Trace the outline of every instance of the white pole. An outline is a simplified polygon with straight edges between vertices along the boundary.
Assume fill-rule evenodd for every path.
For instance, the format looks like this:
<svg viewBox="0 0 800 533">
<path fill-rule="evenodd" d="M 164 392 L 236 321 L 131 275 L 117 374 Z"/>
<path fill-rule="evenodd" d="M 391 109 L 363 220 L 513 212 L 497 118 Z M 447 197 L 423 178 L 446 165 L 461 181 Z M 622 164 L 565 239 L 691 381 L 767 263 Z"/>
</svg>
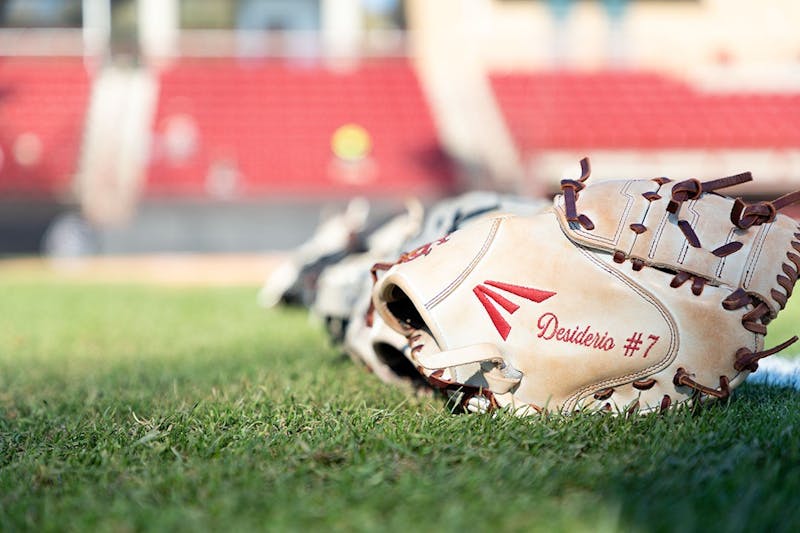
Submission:
<svg viewBox="0 0 800 533">
<path fill-rule="evenodd" d="M 111 0 L 82 0 L 83 28 L 84 55 L 87 59 L 101 57 L 105 56 L 108 50 L 111 31 Z"/>
<path fill-rule="evenodd" d="M 178 0 L 138 0 L 138 17 L 140 48 L 142 54 L 146 59 L 155 61 L 168 60 L 178 54 L 179 17 L 179 5 Z"/>
<path fill-rule="evenodd" d="M 352 58 L 358 55 L 363 35 L 363 12 L 360 0 L 321 0 L 321 23 L 324 49 L 323 53 L 329 57 L 336 58 Z"/>
</svg>

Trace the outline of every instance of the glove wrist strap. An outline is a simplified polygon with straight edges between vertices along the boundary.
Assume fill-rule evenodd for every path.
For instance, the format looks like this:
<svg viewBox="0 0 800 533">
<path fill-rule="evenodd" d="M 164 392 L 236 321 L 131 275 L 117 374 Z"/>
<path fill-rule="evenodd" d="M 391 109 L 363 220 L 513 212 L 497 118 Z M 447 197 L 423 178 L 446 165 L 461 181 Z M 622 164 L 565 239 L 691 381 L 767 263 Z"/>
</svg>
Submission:
<svg viewBox="0 0 800 533">
<path fill-rule="evenodd" d="M 429 370 L 455 369 L 469 365 L 480 364 L 480 371 L 487 384 L 490 391 L 500 394 L 509 392 L 519 384 L 523 375 L 520 371 L 508 365 L 496 345 L 488 343 L 480 343 L 452 350 L 428 354 L 417 354 L 417 360 L 421 366 Z"/>
</svg>

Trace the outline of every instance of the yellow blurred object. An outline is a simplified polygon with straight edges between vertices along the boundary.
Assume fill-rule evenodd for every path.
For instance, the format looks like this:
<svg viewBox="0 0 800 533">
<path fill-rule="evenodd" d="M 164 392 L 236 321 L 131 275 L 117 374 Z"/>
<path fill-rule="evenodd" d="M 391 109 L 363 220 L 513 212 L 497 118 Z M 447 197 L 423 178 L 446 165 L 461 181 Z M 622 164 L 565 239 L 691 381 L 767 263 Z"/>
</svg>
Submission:
<svg viewBox="0 0 800 533">
<path fill-rule="evenodd" d="M 372 142 L 369 134 L 366 129 L 359 125 L 350 123 L 339 127 L 332 136 L 331 143 L 331 147 L 333 152 L 337 158 L 347 161 L 358 161 L 364 159 L 368 154 L 372 147 Z"/>
</svg>

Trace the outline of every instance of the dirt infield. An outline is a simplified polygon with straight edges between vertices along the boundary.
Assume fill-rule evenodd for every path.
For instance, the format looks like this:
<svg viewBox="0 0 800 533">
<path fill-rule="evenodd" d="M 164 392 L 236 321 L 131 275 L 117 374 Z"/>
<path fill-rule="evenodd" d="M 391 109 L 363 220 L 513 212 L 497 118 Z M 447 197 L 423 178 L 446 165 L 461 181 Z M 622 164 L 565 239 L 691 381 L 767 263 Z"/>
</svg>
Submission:
<svg viewBox="0 0 800 533">
<path fill-rule="evenodd" d="M 62 259 L 18 258 L 0 260 L 0 278 L 22 280 L 53 279 L 61 281 L 115 283 L 141 283 L 174 286 L 237 286 L 248 285 L 257 286 L 263 283 L 267 276 L 287 255 L 275 253 L 270 254 L 168 254 L 94 257 Z"/>
</svg>

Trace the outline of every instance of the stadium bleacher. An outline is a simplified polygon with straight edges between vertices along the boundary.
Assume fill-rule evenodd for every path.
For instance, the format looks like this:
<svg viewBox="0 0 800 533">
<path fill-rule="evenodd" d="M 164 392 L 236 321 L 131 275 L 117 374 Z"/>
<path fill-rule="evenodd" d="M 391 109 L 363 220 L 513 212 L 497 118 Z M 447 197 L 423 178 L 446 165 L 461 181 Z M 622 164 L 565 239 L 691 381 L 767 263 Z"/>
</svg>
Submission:
<svg viewBox="0 0 800 533">
<path fill-rule="evenodd" d="M 498 102 L 515 141 L 523 153 L 552 149 L 668 149 L 683 148 L 706 149 L 800 148 L 800 93 L 719 93 L 701 92 L 684 83 L 659 74 L 634 71 L 601 71 L 591 72 L 494 73 L 489 77 Z"/>
<path fill-rule="evenodd" d="M 396 194 L 441 194 L 453 189 L 455 182 L 450 163 L 440 146 L 431 112 L 411 64 L 405 59 L 362 60 L 353 70 L 336 71 L 319 64 L 281 62 L 268 60 L 244 62 L 233 59 L 183 59 L 161 74 L 159 101 L 154 122 L 154 144 L 145 189 L 145 197 L 261 197 L 285 194 L 320 195 L 361 193 Z M 331 151 L 331 138 L 338 127 L 354 123 L 368 132 L 372 147 L 367 158 L 359 162 L 339 161 Z"/>
<path fill-rule="evenodd" d="M 72 57 L 32 58 L 1 57 L 0 62 L 0 196 L 6 198 L 63 199 L 69 194 L 78 161 L 90 88 L 89 77 L 81 59 Z"/>
</svg>

